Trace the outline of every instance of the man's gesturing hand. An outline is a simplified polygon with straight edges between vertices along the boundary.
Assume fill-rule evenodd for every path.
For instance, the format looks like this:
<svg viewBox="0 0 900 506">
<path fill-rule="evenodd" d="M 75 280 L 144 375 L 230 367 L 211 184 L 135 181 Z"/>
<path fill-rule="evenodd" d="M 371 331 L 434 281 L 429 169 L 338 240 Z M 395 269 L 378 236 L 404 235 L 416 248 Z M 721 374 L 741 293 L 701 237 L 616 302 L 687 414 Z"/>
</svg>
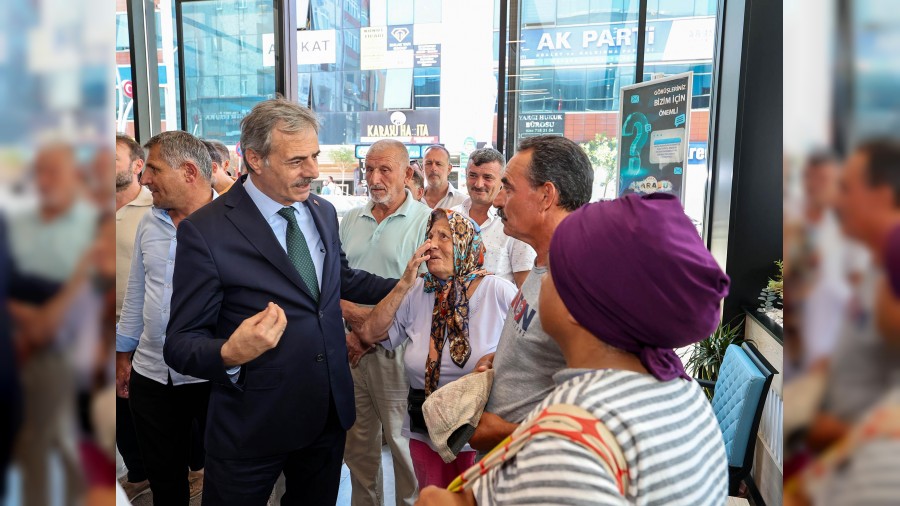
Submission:
<svg viewBox="0 0 900 506">
<path fill-rule="evenodd" d="M 265 352 L 276 347 L 287 325 L 285 313 L 278 305 L 270 302 L 264 310 L 244 320 L 222 347 L 221 353 L 225 366 L 229 368 L 242 365 L 256 358 Z"/>
</svg>

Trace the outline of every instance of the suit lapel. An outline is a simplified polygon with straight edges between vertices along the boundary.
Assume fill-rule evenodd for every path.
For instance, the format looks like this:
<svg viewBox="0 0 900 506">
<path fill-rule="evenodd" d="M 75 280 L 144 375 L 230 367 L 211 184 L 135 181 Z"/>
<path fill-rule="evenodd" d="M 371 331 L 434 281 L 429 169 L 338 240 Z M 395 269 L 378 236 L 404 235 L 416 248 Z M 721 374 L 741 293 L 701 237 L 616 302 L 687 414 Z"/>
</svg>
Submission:
<svg viewBox="0 0 900 506">
<path fill-rule="evenodd" d="M 290 280 L 312 301 L 312 295 L 299 273 L 276 238 L 270 226 L 243 187 L 244 178 L 240 178 L 225 196 L 227 206 L 231 208 L 226 212 L 226 216 L 245 237 L 261 254 Z"/>
<path fill-rule="evenodd" d="M 332 234 L 335 232 L 327 226 L 323 214 L 324 213 L 318 202 L 318 197 L 311 195 L 303 204 L 309 209 L 325 249 L 325 259 L 323 267 L 320 293 L 325 293 L 328 287 L 328 283 L 332 281 L 329 275 L 330 269 L 327 267 L 329 263 L 330 257 L 333 253 L 331 245 L 333 241 Z"/>
</svg>

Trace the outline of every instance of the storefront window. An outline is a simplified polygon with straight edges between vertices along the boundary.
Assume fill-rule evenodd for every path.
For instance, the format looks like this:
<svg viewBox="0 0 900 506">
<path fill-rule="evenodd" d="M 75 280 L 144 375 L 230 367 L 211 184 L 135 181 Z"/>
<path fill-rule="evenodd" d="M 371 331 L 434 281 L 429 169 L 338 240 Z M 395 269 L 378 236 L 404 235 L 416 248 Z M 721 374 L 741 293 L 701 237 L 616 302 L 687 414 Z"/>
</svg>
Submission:
<svg viewBox="0 0 900 506">
<path fill-rule="evenodd" d="M 187 103 L 187 121 L 186 130 L 200 137 L 216 139 L 231 145 L 237 144 L 240 137 L 240 121 L 256 103 L 275 96 L 274 57 L 274 16 L 271 2 L 260 0 L 254 2 L 239 0 L 209 0 L 181 3 L 183 26 L 184 84 Z M 334 93 L 335 83 L 314 83 L 311 95 L 329 109 L 337 106 L 340 97 Z"/>
</svg>

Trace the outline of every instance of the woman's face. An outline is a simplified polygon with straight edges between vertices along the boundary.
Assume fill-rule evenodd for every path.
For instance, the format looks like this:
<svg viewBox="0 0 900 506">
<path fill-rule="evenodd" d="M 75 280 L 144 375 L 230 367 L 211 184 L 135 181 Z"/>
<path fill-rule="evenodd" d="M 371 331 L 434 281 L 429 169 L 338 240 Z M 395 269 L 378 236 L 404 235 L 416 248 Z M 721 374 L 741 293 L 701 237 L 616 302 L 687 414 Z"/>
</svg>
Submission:
<svg viewBox="0 0 900 506">
<path fill-rule="evenodd" d="M 431 228 L 427 238 L 431 241 L 431 248 L 428 252 L 430 258 L 427 262 L 427 267 L 430 273 L 439 279 L 445 280 L 453 275 L 454 265 L 453 245 L 451 229 L 448 220 L 444 217 L 435 220 Z"/>
</svg>

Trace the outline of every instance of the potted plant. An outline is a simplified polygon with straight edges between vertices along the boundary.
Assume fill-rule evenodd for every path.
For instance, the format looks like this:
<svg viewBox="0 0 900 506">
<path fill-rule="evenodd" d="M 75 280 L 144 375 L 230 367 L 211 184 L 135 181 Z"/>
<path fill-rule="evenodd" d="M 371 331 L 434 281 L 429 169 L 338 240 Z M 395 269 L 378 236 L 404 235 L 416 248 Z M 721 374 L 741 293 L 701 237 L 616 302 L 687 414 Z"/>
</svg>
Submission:
<svg viewBox="0 0 900 506">
<path fill-rule="evenodd" d="M 708 380 L 713 382 L 717 380 L 720 367 L 728 347 L 731 343 L 740 346 L 744 341 L 742 335 L 743 320 L 737 317 L 729 322 L 720 324 L 708 338 L 695 344 L 687 350 L 689 354 L 685 367 L 687 372 L 694 378 Z M 712 390 L 704 388 L 704 392 L 711 399 L 713 395 Z"/>
</svg>

